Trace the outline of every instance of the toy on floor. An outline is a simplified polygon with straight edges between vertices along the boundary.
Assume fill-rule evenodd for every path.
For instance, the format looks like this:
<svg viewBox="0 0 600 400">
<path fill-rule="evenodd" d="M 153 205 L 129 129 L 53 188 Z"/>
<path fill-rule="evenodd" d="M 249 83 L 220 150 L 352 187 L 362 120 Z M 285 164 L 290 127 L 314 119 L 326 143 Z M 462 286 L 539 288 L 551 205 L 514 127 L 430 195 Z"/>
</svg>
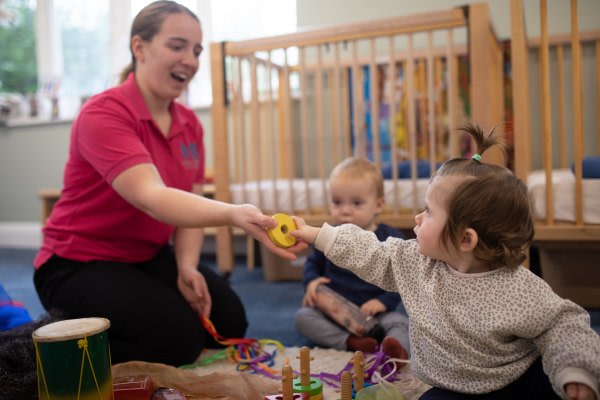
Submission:
<svg viewBox="0 0 600 400">
<path fill-rule="evenodd" d="M 377 320 L 361 311 L 359 307 L 325 285 L 321 284 L 316 289 L 317 294 L 315 304 L 316 308 L 325 314 L 339 325 L 343 327 L 351 333 L 359 337 L 363 337 L 368 336 L 373 337 L 381 341 L 385 335 L 383 328 L 378 324 Z"/>
<path fill-rule="evenodd" d="M 154 391 L 154 385 L 152 379 L 147 375 L 134 375 L 132 376 L 117 377 L 113 379 L 113 390 L 114 400 L 149 400 Z"/>
<path fill-rule="evenodd" d="M 353 377 L 354 383 L 354 388 L 355 394 L 361 390 L 365 387 L 365 379 L 364 366 L 365 368 L 364 354 L 360 351 L 356 351 L 354 355 L 353 363 L 354 369 L 354 373 Z"/>
<path fill-rule="evenodd" d="M 212 322 L 206 317 L 200 316 L 203 326 L 212 337 L 219 343 L 227 347 L 210 358 L 202 359 L 195 363 L 186 365 L 179 367 L 187 369 L 209 364 L 220 359 L 226 358 L 233 363 L 236 363 L 238 371 L 244 371 L 248 370 L 261 373 L 271 378 L 279 379 L 279 372 L 271 368 L 274 364 L 274 360 L 278 351 L 284 352 L 284 347 L 279 341 L 268 339 L 236 338 L 225 338 L 217 332 Z M 277 348 L 271 353 L 267 352 L 264 347 L 268 345 L 273 345 Z"/>
<path fill-rule="evenodd" d="M 185 394 L 180 391 L 176 389 L 170 388 L 166 388 L 162 387 L 164 388 L 160 388 L 156 389 L 149 400 L 186 400 L 189 398 Z"/>
<path fill-rule="evenodd" d="M 296 238 L 288 234 L 292 231 L 296 229 L 296 225 L 293 219 L 289 215 L 282 213 L 278 213 L 272 217 L 279 223 L 276 227 L 268 230 L 268 234 L 271 240 L 278 246 L 283 248 L 287 248 L 293 246 L 296 242 Z"/>
<path fill-rule="evenodd" d="M 38 391 L 40 400 L 59 398 L 95 398 L 104 400 L 113 399 L 113 388 L 111 374 L 111 366 L 108 339 L 109 320 L 104 318 L 81 318 L 55 322 L 41 327 L 32 333 L 35 349 L 38 379 Z"/>
<path fill-rule="evenodd" d="M 307 393 L 293 393 L 293 371 L 290 365 L 288 359 L 282 368 L 282 386 L 281 390 L 282 394 L 265 396 L 264 400 L 309 400 Z"/>
<path fill-rule="evenodd" d="M 300 376 L 293 380 L 293 391 L 296 393 L 308 393 L 310 400 L 322 400 L 323 396 L 323 382 L 318 378 L 310 376 L 310 362 L 312 359 L 309 348 L 305 346 L 300 349 L 300 355 L 296 358 L 300 358 Z"/>
<path fill-rule="evenodd" d="M 405 400 L 405 398 L 397 387 L 391 383 L 386 381 L 382 381 L 374 385 L 367 387 L 360 391 L 356 395 L 356 400 Z"/>
<path fill-rule="evenodd" d="M 334 388 L 340 388 L 342 374 L 347 371 L 354 371 L 354 393 L 382 381 L 395 381 L 398 370 L 397 364 L 410 362 L 407 360 L 401 360 L 391 359 L 381 351 L 369 356 L 368 361 L 362 352 L 357 351 L 347 365 L 338 373 L 321 372 L 317 374 L 310 374 L 310 363 L 312 359 L 309 347 L 301 347 L 298 359 L 300 359 L 300 368 L 299 377 L 292 379 L 292 390 L 294 394 L 291 399 L 284 399 L 282 395 L 273 395 L 265 397 L 265 400 L 323 400 L 323 383 Z M 246 338 L 236 339 L 227 339 L 218 334 L 209 319 L 205 317 L 201 317 L 206 330 L 220 343 L 228 346 L 225 350 L 207 358 L 202 358 L 196 363 L 180 367 L 184 368 L 192 368 L 210 363 L 220 359 L 227 358 L 232 362 L 237 364 L 236 370 L 262 374 L 273 379 L 282 379 L 282 392 L 288 398 L 287 385 L 293 372 L 288 363 L 279 371 L 272 368 L 274 364 L 277 351 L 284 352 L 284 348 L 278 341 L 266 339 L 259 340 Z M 274 345 L 278 348 L 271 354 L 263 348 L 267 345 Z M 304 393 L 306 398 L 295 396 L 300 393 Z"/>
<path fill-rule="evenodd" d="M 342 372 L 341 379 L 341 395 L 340 400 L 352 400 L 353 398 L 352 380 L 352 376 L 350 372 L 346 370 Z"/>
</svg>

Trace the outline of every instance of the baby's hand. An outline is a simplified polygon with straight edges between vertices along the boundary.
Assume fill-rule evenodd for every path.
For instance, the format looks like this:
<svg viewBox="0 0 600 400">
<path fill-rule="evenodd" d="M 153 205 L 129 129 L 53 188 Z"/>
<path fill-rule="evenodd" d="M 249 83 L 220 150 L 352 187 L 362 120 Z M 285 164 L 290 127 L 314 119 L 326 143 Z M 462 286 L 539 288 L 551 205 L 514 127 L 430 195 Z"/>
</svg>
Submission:
<svg viewBox="0 0 600 400">
<path fill-rule="evenodd" d="M 380 300 L 376 299 L 372 299 L 362 304 L 360 308 L 362 312 L 363 312 L 369 316 L 373 316 L 379 313 L 386 311 L 386 307 Z"/>
<path fill-rule="evenodd" d="M 569 400 L 598 400 L 595 395 L 591 388 L 584 384 L 575 382 L 565 384 L 565 391 Z"/>
<path fill-rule="evenodd" d="M 300 239 L 307 243 L 314 244 L 319 233 L 321 228 L 314 227 L 307 225 L 303 219 L 299 217 L 293 216 L 294 222 L 296 223 L 297 229 L 291 232 L 290 231 L 290 235 Z"/>
<path fill-rule="evenodd" d="M 307 285 L 306 292 L 303 302 L 303 305 L 307 307 L 314 307 L 316 302 L 317 294 L 317 287 L 322 284 L 326 284 L 330 282 L 330 279 L 325 277 L 320 277 L 313 280 Z"/>
</svg>

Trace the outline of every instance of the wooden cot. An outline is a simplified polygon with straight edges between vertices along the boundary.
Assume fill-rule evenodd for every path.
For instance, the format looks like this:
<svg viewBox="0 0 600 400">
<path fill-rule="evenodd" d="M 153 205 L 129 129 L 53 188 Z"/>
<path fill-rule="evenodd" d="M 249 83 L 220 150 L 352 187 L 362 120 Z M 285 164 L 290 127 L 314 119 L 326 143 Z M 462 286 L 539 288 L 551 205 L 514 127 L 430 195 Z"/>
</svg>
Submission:
<svg viewBox="0 0 600 400">
<path fill-rule="evenodd" d="M 579 27 L 577 0 L 555 6 L 568 5 L 571 32 L 552 36 L 548 34 L 548 15 L 552 11 L 545 0 L 540 0 L 539 11 L 534 17 L 540 21 L 540 38 L 531 38 L 527 34 L 524 11 L 522 0 L 511 0 L 511 38 L 514 126 L 514 169 L 517 176 L 529 184 L 532 191 L 535 179 L 540 185 L 534 193 L 537 214 L 535 244 L 540 250 L 542 272 L 544 277 L 559 295 L 572 299 L 585 306 L 600 308 L 600 273 L 597 260 L 600 255 L 600 175 L 594 177 L 582 170 L 585 158 L 599 162 L 593 165 L 600 165 L 600 44 L 600 30 L 582 32 Z M 583 68 L 583 54 L 587 55 L 587 69 Z M 587 114 L 588 118 L 584 127 L 584 118 Z M 539 112 L 531 111 L 539 108 Z"/>
<path fill-rule="evenodd" d="M 268 214 L 285 212 L 301 216 L 313 225 L 328 221 L 327 176 L 335 164 L 350 155 L 366 156 L 383 168 L 388 167 L 386 179 L 386 209 L 379 219 L 396 227 L 412 229 L 415 215 L 422 205 L 428 178 L 438 162 L 471 151 L 460 135 L 449 135 L 467 115 L 488 130 L 504 120 L 502 72 L 503 49 L 492 28 L 487 4 L 474 4 L 465 7 L 359 23 L 303 30 L 296 33 L 251 40 L 210 44 L 213 93 L 212 119 L 215 161 L 214 170 L 215 198 L 224 202 L 252 203 Z M 222 272 L 230 272 L 234 264 L 232 229 L 219 227 L 217 234 L 217 264 Z M 487 161 L 502 162 L 501 154 L 492 154 Z M 408 177 L 401 177 L 400 164 L 408 169 Z"/>
</svg>

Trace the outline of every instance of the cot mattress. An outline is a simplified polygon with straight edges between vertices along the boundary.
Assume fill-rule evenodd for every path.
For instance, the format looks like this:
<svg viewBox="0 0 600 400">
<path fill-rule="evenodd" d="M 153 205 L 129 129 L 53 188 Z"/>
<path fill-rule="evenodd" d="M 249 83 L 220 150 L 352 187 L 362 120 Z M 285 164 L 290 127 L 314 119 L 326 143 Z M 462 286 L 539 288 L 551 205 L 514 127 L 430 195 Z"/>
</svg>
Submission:
<svg viewBox="0 0 600 400">
<path fill-rule="evenodd" d="M 311 179 L 307 180 L 301 179 L 279 179 L 277 180 L 265 180 L 243 183 L 231 184 L 230 189 L 232 196 L 232 202 L 236 204 L 249 203 L 257 206 L 264 212 L 278 212 L 293 213 L 313 211 L 324 211 L 328 202 L 329 187 L 327 182 L 319 179 Z M 420 209 L 424 207 L 426 191 L 429 183 L 429 178 L 416 180 L 413 185 L 412 180 L 384 180 L 384 186 L 386 207 L 392 209 L 396 203 L 399 209 Z"/>
<path fill-rule="evenodd" d="M 556 221 L 575 222 L 575 177 L 573 173 L 570 169 L 555 169 L 552 173 L 552 179 L 554 206 L 554 217 Z M 600 224 L 600 179 L 583 179 L 583 213 L 584 223 L 589 224 Z M 528 187 L 533 196 L 535 218 L 542 219 L 546 217 L 546 204 L 545 195 L 546 179 L 544 170 L 536 170 L 531 172 L 528 178 Z"/>
</svg>

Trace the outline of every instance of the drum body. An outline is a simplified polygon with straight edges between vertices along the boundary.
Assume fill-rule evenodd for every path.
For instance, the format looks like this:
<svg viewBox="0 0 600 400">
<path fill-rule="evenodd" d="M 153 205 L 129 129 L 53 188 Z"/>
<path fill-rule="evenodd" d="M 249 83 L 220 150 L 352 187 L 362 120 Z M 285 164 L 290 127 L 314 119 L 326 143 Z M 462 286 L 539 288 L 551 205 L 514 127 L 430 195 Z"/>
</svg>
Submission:
<svg viewBox="0 0 600 400">
<path fill-rule="evenodd" d="M 93 400 L 113 400 L 110 354 L 108 339 L 109 320 L 102 318 L 84 318 L 60 321 L 40 327 L 32 334 L 36 350 L 36 358 L 38 381 L 38 392 L 40 400 L 64 400 L 68 399 Z"/>
</svg>

